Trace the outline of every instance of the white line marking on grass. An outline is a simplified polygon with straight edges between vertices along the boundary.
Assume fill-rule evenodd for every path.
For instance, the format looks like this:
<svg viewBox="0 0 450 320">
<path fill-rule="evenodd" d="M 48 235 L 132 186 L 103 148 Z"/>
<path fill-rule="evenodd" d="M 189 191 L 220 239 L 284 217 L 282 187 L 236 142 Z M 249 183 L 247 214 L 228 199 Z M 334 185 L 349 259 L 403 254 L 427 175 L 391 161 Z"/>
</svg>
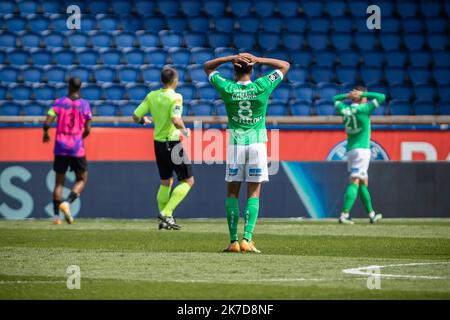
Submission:
<svg viewBox="0 0 450 320">
<path fill-rule="evenodd" d="M 417 263 L 397 264 L 393 264 L 381 266 L 375 265 L 355 268 L 343 269 L 342 272 L 348 274 L 358 275 L 365 276 L 373 276 L 373 273 L 367 270 L 372 270 L 376 268 L 382 269 L 383 268 L 392 267 L 415 266 L 428 265 L 449 264 L 450 262 L 427 262 L 423 263 Z M 448 277 L 435 276 L 423 275 L 412 275 L 390 274 L 383 274 L 383 273 L 379 275 L 382 277 L 397 278 L 420 279 L 447 279 Z"/>
<path fill-rule="evenodd" d="M 34 280 L 26 281 L 20 280 L 14 281 L 10 280 L 12 281 L 0 281 L 0 285 L 5 284 L 5 285 L 12 284 L 39 284 L 58 283 L 65 283 L 65 281 L 57 280 L 52 281 L 50 280 L 46 281 L 44 280 L 40 280 L 32 281 Z"/>
</svg>

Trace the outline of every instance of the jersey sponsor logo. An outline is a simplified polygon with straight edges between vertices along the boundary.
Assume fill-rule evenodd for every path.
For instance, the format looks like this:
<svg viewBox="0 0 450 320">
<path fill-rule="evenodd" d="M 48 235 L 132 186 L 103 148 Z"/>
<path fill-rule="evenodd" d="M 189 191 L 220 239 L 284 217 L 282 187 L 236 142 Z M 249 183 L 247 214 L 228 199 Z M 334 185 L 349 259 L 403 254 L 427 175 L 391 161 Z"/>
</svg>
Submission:
<svg viewBox="0 0 450 320">
<path fill-rule="evenodd" d="M 262 168 L 250 168 L 249 171 L 249 176 L 255 177 L 258 176 L 262 176 Z"/>
<path fill-rule="evenodd" d="M 268 77 L 271 82 L 274 82 L 275 81 L 280 77 L 278 73 L 276 72 L 273 73 L 268 76 Z"/>
<path fill-rule="evenodd" d="M 326 160 L 341 160 L 346 161 L 347 157 L 346 152 L 347 140 L 345 140 L 340 142 L 332 148 L 327 157 Z M 371 156 L 371 160 L 389 160 L 389 156 L 382 146 L 374 141 L 371 141 L 370 144 Z"/>
</svg>

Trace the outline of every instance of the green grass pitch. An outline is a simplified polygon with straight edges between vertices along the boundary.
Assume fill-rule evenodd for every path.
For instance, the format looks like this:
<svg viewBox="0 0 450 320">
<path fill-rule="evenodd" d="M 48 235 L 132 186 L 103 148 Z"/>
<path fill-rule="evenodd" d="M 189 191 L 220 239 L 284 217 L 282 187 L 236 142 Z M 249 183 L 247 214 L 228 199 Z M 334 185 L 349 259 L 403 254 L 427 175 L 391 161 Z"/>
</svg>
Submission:
<svg viewBox="0 0 450 320">
<path fill-rule="evenodd" d="M 377 225 L 370 225 L 367 220 L 357 220 L 355 226 L 338 225 L 335 220 L 314 221 L 285 219 L 260 219 L 256 225 L 255 242 L 262 255 L 220 253 L 228 242 L 227 227 L 224 219 L 210 219 L 200 220 L 178 219 L 183 228 L 179 231 L 157 230 L 156 220 L 77 219 L 74 225 L 53 226 L 49 220 L 0 221 L 0 299 L 450 299 L 450 219 L 386 219 Z M 381 289 L 368 289 L 364 266 L 382 266 Z M 66 270 L 69 265 L 79 265 L 81 272 L 81 289 L 68 290 L 66 286 L 67 277 Z M 343 271 L 351 268 L 350 274 Z"/>
</svg>

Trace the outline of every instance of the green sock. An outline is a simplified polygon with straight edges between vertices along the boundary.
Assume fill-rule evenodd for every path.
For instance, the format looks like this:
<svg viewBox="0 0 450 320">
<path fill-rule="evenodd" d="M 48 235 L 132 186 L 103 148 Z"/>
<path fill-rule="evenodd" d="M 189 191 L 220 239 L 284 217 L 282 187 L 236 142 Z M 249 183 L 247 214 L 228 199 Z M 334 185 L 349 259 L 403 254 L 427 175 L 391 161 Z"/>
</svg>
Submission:
<svg viewBox="0 0 450 320">
<path fill-rule="evenodd" d="M 246 240 L 251 241 L 256 222 L 258 216 L 259 206 L 259 198 L 255 197 L 254 197 L 247 199 L 247 205 L 245 211 L 244 217 L 245 223 L 244 230 L 244 234 L 243 238 L 248 239 Z"/>
<path fill-rule="evenodd" d="M 171 188 L 169 186 L 161 185 L 160 186 L 157 195 L 157 200 L 159 211 L 162 212 L 170 198 L 170 192 Z"/>
<path fill-rule="evenodd" d="M 344 203 L 343 212 L 345 213 L 349 213 L 355 202 L 358 194 L 358 185 L 354 183 L 350 183 L 347 188 L 346 193 L 344 199 Z"/>
<path fill-rule="evenodd" d="M 227 198 L 226 199 L 226 208 L 227 220 L 230 238 L 230 241 L 237 241 L 238 239 L 238 230 L 239 212 L 239 208 L 238 199 L 229 197 Z"/>
<path fill-rule="evenodd" d="M 190 191 L 191 187 L 188 183 L 184 182 L 180 183 L 178 186 L 174 188 L 169 200 L 164 208 L 161 212 L 163 215 L 168 216 L 172 216 L 174 210 L 178 205 L 185 197 L 188 193 Z"/>
<path fill-rule="evenodd" d="M 359 195 L 367 212 L 367 213 L 371 213 L 373 210 L 372 206 L 371 197 L 368 188 L 365 184 L 361 184 L 360 188 L 359 189 Z"/>
</svg>

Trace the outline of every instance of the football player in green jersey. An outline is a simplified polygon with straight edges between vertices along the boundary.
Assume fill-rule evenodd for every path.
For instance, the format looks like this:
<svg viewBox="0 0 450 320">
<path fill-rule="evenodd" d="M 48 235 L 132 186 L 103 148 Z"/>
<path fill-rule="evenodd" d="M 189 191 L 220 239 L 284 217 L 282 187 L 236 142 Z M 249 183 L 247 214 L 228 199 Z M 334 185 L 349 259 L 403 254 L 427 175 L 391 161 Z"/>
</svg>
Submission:
<svg viewBox="0 0 450 320">
<path fill-rule="evenodd" d="M 132 117 L 135 122 L 145 125 L 151 123 L 146 114 L 151 113 L 155 127 L 154 130 L 154 142 L 155 154 L 161 182 L 157 195 L 157 200 L 159 211 L 158 217 L 161 221 L 158 228 L 179 230 L 180 228 L 173 217 L 173 211 L 189 192 L 194 183 L 191 163 L 184 152 L 180 139 L 180 133 L 186 136 L 190 136 L 190 130 L 186 128 L 182 119 L 183 99 L 181 95 L 175 92 L 178 82 L 178 75 L 176 70 L 172 68 L 164 68 L 161 72 L 161 81 L 164 88 L 150 92 L 136 109 Z M 177 186 L 171 191 L 173 183 L 173 172 L 175 172 L 179 182 Z"/>
<path fill-rule="evenodd" d="M 250 252 L 259 253 L 252 240 L 253 233 L 259 210 L 259 200 L 262 182 L 268 181 L 267 149 L 266 145 L 267 135 L 265 124 L 265 119 L 268 101 L 272 92 L 282 80 L 288 71 L 290 66 L 288 62 L 280 60 L 267 58 L 259 58 L 247 53 L 219 58 L 204 63 L 204 69 L 211 83 L 220 94 L 224 102 L 228 118 L 230 137 L 227 153 L 226 177 L 227 187 L 226 212 L 231 244 L 223 251 L 230 252 Z M 238 197 L 242 181 L 247 181 L 247 204 L 243 214 L 245 222 L 243 239 L 239 245 L 238 241 L 238 229 L 239 212 Z M 251 78 L 254 64 L 264 64 L 276 69 L 266 75 L 259 78 L 252 82 Z M 234 80 L 224 78 L 217 69 L 221 64 L 232 62 L 234 69 Z"/>
<path fill-rule="evenodd" d="M 375 223 L 381 219 L 383 215 L 374 213 L 368 188 L 368 170 L 371 156 L 370 145 L 371 128 L 370 117 L 372 111 L 385 101 L 385 95 L 381 93 L 367 92 L 366 87 L 355 87 L 351 92 L 337 95 L 333 99 L 338 113 L 342 116 L 347 136 L 347 147 L 348 169 L 350 176 L 350 181 L 345 194 L 343 209 L 338 223 L 353 224 L 351 219 L 349 213 L 358 195 L 361 199 L 370 219 L 370 223 Z M 350 99 L 353 103 L 349 106 L 341 101 L 345 99 Z"/>
</svg>

